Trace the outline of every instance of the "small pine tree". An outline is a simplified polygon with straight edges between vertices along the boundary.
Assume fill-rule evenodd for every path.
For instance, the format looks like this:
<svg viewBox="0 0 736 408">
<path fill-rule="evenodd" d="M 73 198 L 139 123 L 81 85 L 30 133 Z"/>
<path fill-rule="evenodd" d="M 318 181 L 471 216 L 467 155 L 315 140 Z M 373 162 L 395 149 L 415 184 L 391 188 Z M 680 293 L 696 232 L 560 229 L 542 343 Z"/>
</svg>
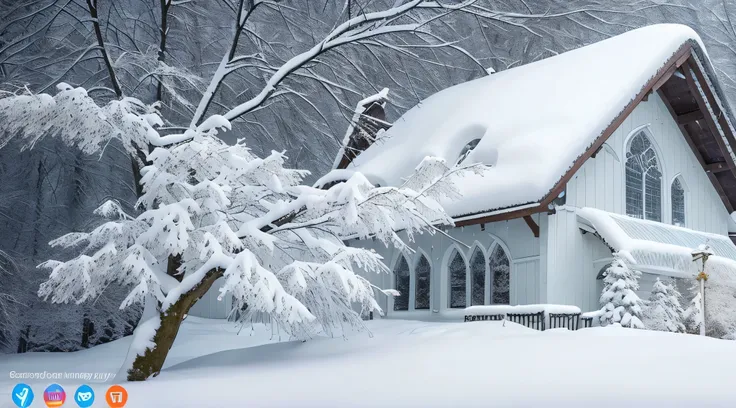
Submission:
<svg viewBox="0 0 736 408">
<path fill-rule="evenodd" d="M 618 254 L 616 254 L 612 263 L 605 273 L 604 282 L 604 287 L 600 298 L 601 310 L 600 322 L 602 326 L 615 323 L 620 323 L 623 327 L 640 328 L 645 327 L 641 320 L 643 302 L 635 292 L 639 289 L 638 280 L 640 272 L 630 269 L 622 257 Z"/>
<path fill-rule="evenodd" d="M 684 311 L 683 316 L 684 324 L 686 328 L 688 333 L 695 334 L 700 334 L 700 327 L 703 323 L 702 304 L 702 298 L 700 293 L 698 292 L 691 301 L 687 309 Z"/>
<path fill-rule="evenodd" d="M 649 300 L 649 304 L 644 311 L 642 320 L 647 328 L 653 330 L 681 333 L 685 332 L 685 327 L 682 322 L 682 316 L 684 312 L 680 303 L 681 295 L 672 281 L 662 282 L 658 277 L 653 286 Z"/>
</svg>

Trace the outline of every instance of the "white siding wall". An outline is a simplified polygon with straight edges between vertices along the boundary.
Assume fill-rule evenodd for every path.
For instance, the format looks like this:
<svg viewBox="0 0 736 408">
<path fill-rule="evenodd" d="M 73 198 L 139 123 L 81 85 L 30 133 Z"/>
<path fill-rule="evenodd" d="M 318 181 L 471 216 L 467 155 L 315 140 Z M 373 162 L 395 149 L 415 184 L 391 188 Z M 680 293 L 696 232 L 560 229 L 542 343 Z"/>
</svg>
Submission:
<svg viewBox="0 0 736 408">
<path fill-rule="evenodd" d="M 532 232 L 522 219 L 485 224 L 485 231 L 481 231 L 480 225 L 452 229 L 447 232 L 453 239 L 439 234 L 417 236 L 411 246 L 417 252 L 407 257 L 411 273 L 410 285 L 411 289 L 409 311 L 393 311 L 393 300 L 381 294 L 378 295 L 378 301 L 389 317 L 429 319 L 440 317 L 455 317 L 461 310 L 448 309 L 448 281 L 447 268 L 453 248 L 458 250 L 469 260 L 476 245 L 484 249 L 487 258 L 491 244 L 498 240 L 505 248 L 511 264 L 511 304 L 540 303 L 544 295 L 542 283 L 544 279 L 540 266 L 540 238 L 535 238 Z M 413 311 L 414 274 L 413 270 L 423 252 L 431 263 L 431 310 Z M 351 241 L 349 245 L 358 245 L 374 249 L 385 258 L 385 262 L 393 271 L 388 274 L 376 274 L 364 275 L 373 283 L 383 288 L 393 288 L 394 284 L 393 269 L 400 254 L 395 248 L 387 248 L 378 242 L 372 241 Z M 537 224 L 542 222 L 546 215 L 534 215 Z M 455 240 L 459 241 L 472 248 L 469 249 L 457 244 Z M 488 270 L 485 281 L 488 282 Z"/>
<path fill-rule="evenodd" d="M 218 301 L 217 299 L 220 294 L 219 290 L 224 283 L 224 279 L 221 278 L 214 282 L 212 287 L 190 310 L 189 315 L 206 318 L 221 319 L 226 318 L 232 307 L 232 300 L 230 296 L 225 296 L 222 301 Z"/>
<path fill-rule="evenodd" d="M 510 296 L 512 304 L 536 304 L 541 302 L 541 298 L 540 293 L 541 289 L 540 282 L 540 260 L 538 256 L 530 259 L 528 258 L 513 262 L 512 271 L 513 269 L 513 275 L 510 287 Z"/>
<path fill-rule="evenodd" d="M 620 214 L 625 214 L 624 170 L 626 142 L 634 130 L 646 125 L 658 152 L 663 178 L 662 210 L 663 222 L 671 223 L 671 205 L 670 190 L 672 180 L 679 175 L 684 182 L 686 191 L 686 228 L 727 235 L 729 215 L 723 204 L 659 96 L 653 93 L 648 101 L 640 104 L 607 141 L 605 146 L 594 159 L 588 160 L 568 183 L 566 207 L 558 209 L 557 214 L 548 217 L 546 250 L 548 254 L 546 267 L 548 283 L 547 290 L 548 303 L 576 304 L 585 310 L 592 310 L 598 307 L 598 291 L 595 279 L 601 264 L 600 260 L 610 256 L 610 251 L 596 238 L 589 234 L 583 235 L 578 228 L 575 209 L 585 207 L 592 207 Z M 647 296 L 651 285 L 648 278 L 641 281 L 643 294 Z"/>
</svg>

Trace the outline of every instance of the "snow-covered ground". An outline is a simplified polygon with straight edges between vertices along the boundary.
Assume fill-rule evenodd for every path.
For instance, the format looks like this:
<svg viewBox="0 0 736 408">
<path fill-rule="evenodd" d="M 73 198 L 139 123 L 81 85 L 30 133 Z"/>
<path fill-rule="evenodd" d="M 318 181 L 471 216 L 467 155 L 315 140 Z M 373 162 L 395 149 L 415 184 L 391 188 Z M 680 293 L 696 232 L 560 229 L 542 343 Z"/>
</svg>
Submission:
<svg viewBox="0 0 736 408">
<path fill-rule="evenodd" d="M 347 341 L 341 338 L 320 338 L 307 342 L 282 342 L 262 328 L 239 330 L 229 323 L 188 318 L 172 351 L 168 365 L 159 377 L 144 383 L 123 383 L 129 392 L 129 407 L 475 407 L 527 406 L 542 407 L 681 407 L 733 407 L 736 400 L 736 342 L 622 328 L 594 328 L 571 332 L 564 330 L 538 332 L 507 322 L 448 323 L 383 320 L 368 322 L 372 336 L 365 333 L 351 335 Z M 116 372 L 124 358 L 130 340 L 126 339 L 81 352 L 61 354 L 31 354 L 4 356 L 0 362 L 0 407 L 10 406 L 10 391 L 17 381 L 9 378 L 9 372 Z M 33 406 L 42 405 L 42 391 L 52 381 L 25 381 L 33 387 L 37 398 Z M 68 397 L 82 381 L 57 381 L 67 389 L 68 405 L 75 404 Z M 108 385 L 90 382 L 101 400 Z"/>
</svg>

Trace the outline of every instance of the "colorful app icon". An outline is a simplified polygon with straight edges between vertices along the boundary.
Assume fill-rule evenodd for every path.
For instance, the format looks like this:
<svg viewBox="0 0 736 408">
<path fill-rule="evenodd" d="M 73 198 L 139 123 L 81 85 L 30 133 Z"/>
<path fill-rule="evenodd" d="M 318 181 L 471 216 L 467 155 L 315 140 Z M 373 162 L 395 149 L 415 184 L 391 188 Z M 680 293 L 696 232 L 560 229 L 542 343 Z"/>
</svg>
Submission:
<svg viewBox="0 0 736 408">
<path fill-rule="evenodd" d="M 64 403 L 66 399 L 66 394 L 63 388 L 58 384 L 50 384 L 44 392 L 44 401 L 47 407 L 61 407 Z"/>
<path fill-rule="evenodd" d="M 127 402 L 128 394 L 126 389 L 119 385 L 112 385 L 107 391 L 105 395 L 106 401 L 110 408 L 120 408 L 124 407 Z"/>
<path fill-rule="evenodd" d="M 30 386 L 26 385 L 28 384 L 18 383 L 14 388 L 11 395 L 12 399 L 16 406 L 21 408 L 25 408 L 30 406 L 34 398 L 34 394 Z"/>
<path fill-rule="evenodd" d="M 79 387 L 76 391 L 74 395 L 74 400 L 80 408 L 86 408 L 91 407 L 94 402 L 94 390 L 89 386 L 85 384 Z"/>
</svg>

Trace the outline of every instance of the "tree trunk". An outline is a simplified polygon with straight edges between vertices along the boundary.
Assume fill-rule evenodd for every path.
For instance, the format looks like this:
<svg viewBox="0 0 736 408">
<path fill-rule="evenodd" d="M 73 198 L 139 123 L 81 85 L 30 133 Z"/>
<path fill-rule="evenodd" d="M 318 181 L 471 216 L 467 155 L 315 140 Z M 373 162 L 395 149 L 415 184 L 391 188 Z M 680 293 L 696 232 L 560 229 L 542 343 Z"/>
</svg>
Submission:
<svg viewBox="0 0 736 408">
<path fill-rule="evenodd" d="M 160 325 L 153 338 L 154 347 L 146 349 L 143 355 L 138 355 L 133 362 L 132 368 L 127 371 L 129 381 L 143 381 L 158 374 L 162 369 L 169 351 L 173 345 L 182 322 L 190 309 L 212 286 L 225 272 L 221 269 L 215 269 L 208 272 L 200 283 L 187 292 L 181 295 L 178 301 L 170 306 L 166 311 L 160 313 Z"/>
</svg>

